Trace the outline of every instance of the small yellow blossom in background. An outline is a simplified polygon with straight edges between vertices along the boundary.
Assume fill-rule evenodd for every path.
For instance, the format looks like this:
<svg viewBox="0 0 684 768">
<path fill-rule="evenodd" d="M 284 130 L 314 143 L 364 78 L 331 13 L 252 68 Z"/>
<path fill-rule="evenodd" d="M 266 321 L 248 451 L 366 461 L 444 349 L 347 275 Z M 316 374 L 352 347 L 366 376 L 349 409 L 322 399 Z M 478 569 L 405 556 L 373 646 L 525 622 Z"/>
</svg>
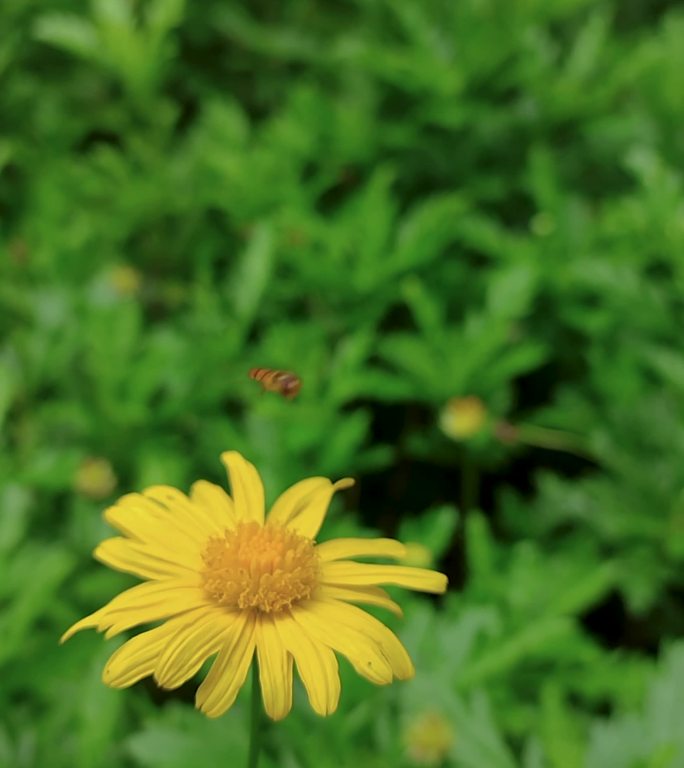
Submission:
<svg viewBox="0 0 684 768">
<path fill-rule="evenodd" d="M 450 438 L 456 440 L 464 440 L 474 436 L 484 428 L 487 422 L 488 416 L 487 410 L 482 400 L 475 396 L 469 396 L 460 398 L 450 398 L 439 413 L 439 427 Z"/>
<path fill-rule="evenodd" d="M 119 296 L 130 298 L 137 296 L 139 294 L 142 282 L 142 278 L 140 272 L 132 266 L 127 264 L 120 264 L 112 266 L 107 275 L 108 281 L 111 286 Z"/>
<path fill-rule="evenodd" d="M 417 542 L 406 542 L 405 547 L 405 555 L 400 559 L 404 565 L 420 567 L 430 567 L 433 563 L 434 558 L 430 549 L 426 546 Z"/>
<path fill-rule="evenodd" d="M 452 725 L 441 713 L 434 711 L 429 711 L 416 716 L 407 726 L 402 736 L 408 757 L 417 765 L 424 766 L 438 766 L 442 764 L 455 742 L 455 733 Z"/>
<path fill-rule="evenodd" d="M 320 476 L 302 480 L 283 492 L 265 517 L 263 484 L 256 468 L 238 453 L 230 450 L 221 456 L 229 474 L 232 497 L 217 485 L 201 480 L 193 485 L 189 496 L 169 486 L 154 486 L 141 493 L 128 494 L 104 512 L 105 520 L 125 534 L 103 541 L 93 555 L 106 565 L 147 580 L 112 599 L 107 605 L 74 624 L 62 637 L 62 643 L 81 629 L 95 628 L 108 638 L 141 624 L 158 624 L 123 644 L 106 663 L 102 680 L 113 688 L 125 688 L 150 675 L 162 688 L 175 689 L 197 673 L 208 657 L 218 654 L 196 694 L 196 706 L 209 717 L 218 717 L 231 707 L 256 656 L 265 711 L 274 720 L 288 715 L 292 702 L 294 664 L 304 685 L 312 708 L 320 715 L 333 714 L 339 702 L 340 683 L 336 653 L 346 656 L 358 674 L 379 685 L 414 676 L 414 667 L 402 643 L 384 624 L 353 604 L 375 605 L 401 615 L 401 609 L 379 585 L 389 584 L 425 592 L 444 593 L 447 577 L 435 571 L 398 565 L 358 563 L 349 558 L 374 557 L 401 559 L 407 553 L 403 544 L 391 539 L 336 539 L 317 544 L 315 540 L 334 492 L 354 484 L 349 477 L 334 483 Z"/>
<path fill-rule="evenodd" d="M 73 482 L 74 489 L 82 495 L 94 500 L 101 500 L 111 495 L 117 484 L 117 478 L 109 461 L 105 458 L 91 457 L 83 460 L 76 471 Z"/>
</svg>

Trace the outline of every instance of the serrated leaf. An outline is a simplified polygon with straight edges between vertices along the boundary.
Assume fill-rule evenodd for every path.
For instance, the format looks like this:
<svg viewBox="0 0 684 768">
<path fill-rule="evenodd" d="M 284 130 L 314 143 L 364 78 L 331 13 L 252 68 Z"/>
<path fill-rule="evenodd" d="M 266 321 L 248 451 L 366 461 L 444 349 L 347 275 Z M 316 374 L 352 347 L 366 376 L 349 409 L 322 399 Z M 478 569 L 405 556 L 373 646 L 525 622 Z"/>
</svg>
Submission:
<svg viewBox="0 0 684 768">
<path fill-rule="evenodd" d="M 684 710 L 684 643 L 679 642 L 671 647 L 662 655 L 658 669 L 650 686 L 643 712 L 620 715 L 611 719 L 597 722 L 590 731 L 586 768 L 631 768 L 636 765 L 643 765 L 648 767 L 665 766 L 676 768 L 684 764 L 684 733 L 681 728 L 681 714 Z"/>
<path fill-rule="evenodd" d="M 410 276 L 402 281 L 400 288 L 406 302 L 410 308 L 417 326 L 424 337 L 432 339 L 435 344 L 443 343 L 445 324 L 442 305 L 438 297 L 429 293 L 421 281 L 415 276 Z"/>
<path fill-rule="evenodd" d="M 466 215 L 468 206 L 460 195 L 449 194 L 441 196 L 436 196 L 423 202 L 411 210 L 405 218 L 398 232 L 394 254 L 386 262 L 386 272 L 395 273 L 419 267 L 442 255 L 447 244 L 455 238 L 458 219 Z"/>
<path fill-rule="evenodd" d="M 388 335 L 379 342 L 378 351 L 381 356 L 400 370 L 410 374 L 416 383 L 424 387 L 429 385 L 436 380 L 437 361 L 434 353 L 419 336 L 400 333 Z M 424 393 L 429 395 L 429 391 Z"/>
</svg>

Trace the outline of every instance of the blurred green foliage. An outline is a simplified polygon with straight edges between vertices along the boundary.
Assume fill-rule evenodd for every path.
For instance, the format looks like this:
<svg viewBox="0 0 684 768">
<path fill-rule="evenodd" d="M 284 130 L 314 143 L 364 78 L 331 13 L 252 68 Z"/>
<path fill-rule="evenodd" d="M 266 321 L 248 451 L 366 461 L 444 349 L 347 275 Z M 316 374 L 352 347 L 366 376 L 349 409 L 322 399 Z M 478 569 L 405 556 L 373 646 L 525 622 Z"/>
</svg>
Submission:
<svg viewBox="0 0 684 768">
<path fill-rule="evenodd" d="M 271 499 L 291 482 L 312 474 L 357 476 L 358 488 L 335 506 L 324 535 L 400 535 L 451 576 L 452 592 L 441 604 L 405 596 L 406 620 L 389 622 L 412 650 L 418 671 L 415 681 L 377 690 L 344 667 L 341 711 L 324 721 L 311 714 L 300 689 L 292 716 L 268 730 L 265 767 L 419 766 L 406 734 L 425 712 L 442 716 L 454 733 L 441 765 L 461 768 L 680 768 L 684 765 L 684 643 L 684 358 L 681 341 L 684 324 L 684 14 L 676 1 L 616 0 L 360 0 L 190 4 L 179 0 L 2 0 L 0 15 L 0 767 L 143 767 L 241 765 L 246 747 L 246 693 L 218 723 L 191 711 L 192 684 L 168 695 L 143 682 L 127 693 L 107 690 L 99 673 L 114 644 L 84 635 L 57 649 L 57 637 L 72 622 L 132 582 L 91 563 L 88 552 L 107 533 L 99 512 L 118 495 L 159 481 L 186 488 L 198 476 L 222 482 L 217 457 L 226 448 L 241 450 L 260 467 Z M 451 441 L 436 425 L 448 399 L 475 396 L 487 408 L 487 425 L 469 440 Z M 305 383 L 295 403 L 262 393 L 245 375 L 252 365 L 295 369 Z"/>
</svg>

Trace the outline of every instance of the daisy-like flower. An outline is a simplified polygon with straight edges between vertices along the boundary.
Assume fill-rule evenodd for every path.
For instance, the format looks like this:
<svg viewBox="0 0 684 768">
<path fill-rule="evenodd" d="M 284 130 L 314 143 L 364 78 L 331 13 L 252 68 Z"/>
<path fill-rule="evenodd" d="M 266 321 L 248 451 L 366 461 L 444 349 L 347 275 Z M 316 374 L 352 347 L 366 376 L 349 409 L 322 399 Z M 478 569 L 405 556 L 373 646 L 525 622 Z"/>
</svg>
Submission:
<svg viewBox="0 0 684 768">
<path fill-rule="evenodd" d="M 62 637 L 62 643 L 81 629 L 95 628 L 108 638 L 141 624 L 163 623 L 128 640 L 108 659 L 102 681 L 114 688 L 128 687 L 150 674 L 161 688 L 175 689 L 196 674 L 208 657 L 217 656 L 196 693 L 196 706 L 209 717 L 218 717 L 232 706 L 256 654 L 264 708 L 271 719 L 282 719 L 291 709 L 294 662 L 314 710 L 322 716 L 335 712 L 341 692 L 336 652 L 346 657 L 360 675 L 379 685 L 414 676 L 414 668 L 404 646 L 386 626 L 354 604 L 378 605 L 400 615 L 402 610 L 379 585 L 390 584 L 425 592 L 445 592 L 448 579 L 436 571 L 400 565 L 357 563 L 351 557 L 401 558 L 406 554 L 403 544 L 390 539 L 338 539 L 316 544 L 317 535 L 334 492 L 354 484 L 349 477 L 334 483 L 320 476 L 297 482 L 277 499 L 265 519 L 263 484 L 255 467 L 234 450 L 221 455 L 229 475 L 232 497 L 217 485 L 201 480 L 193 485 L 189 497 L 170 486 L 154 486 L 141 493 L 128 494 L 104 512 L 105 519 L 125 535 L 102 541 L 93 554 L 104 564 L 147 580 L 112 599 L 107 605 L 74 624 Z"/>
</svg>

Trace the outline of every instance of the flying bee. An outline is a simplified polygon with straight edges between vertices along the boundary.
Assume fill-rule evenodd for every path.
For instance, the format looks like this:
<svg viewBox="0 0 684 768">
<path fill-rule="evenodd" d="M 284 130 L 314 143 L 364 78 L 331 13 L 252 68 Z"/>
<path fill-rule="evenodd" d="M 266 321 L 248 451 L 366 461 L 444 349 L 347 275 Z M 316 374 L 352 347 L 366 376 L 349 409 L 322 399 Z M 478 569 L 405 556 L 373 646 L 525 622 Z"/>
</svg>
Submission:
<svg viewBox="0 0 684 768">
<path fill-rule="evenodd" d="M 249 378 L 259 382 L 265 391 L 277 392 L 287 399 L 292 399 L 298 395 L 302 385 L 301 379 L 294 372 L 265 368 L 251 368 L 248 374 Z"/>
</svg>

